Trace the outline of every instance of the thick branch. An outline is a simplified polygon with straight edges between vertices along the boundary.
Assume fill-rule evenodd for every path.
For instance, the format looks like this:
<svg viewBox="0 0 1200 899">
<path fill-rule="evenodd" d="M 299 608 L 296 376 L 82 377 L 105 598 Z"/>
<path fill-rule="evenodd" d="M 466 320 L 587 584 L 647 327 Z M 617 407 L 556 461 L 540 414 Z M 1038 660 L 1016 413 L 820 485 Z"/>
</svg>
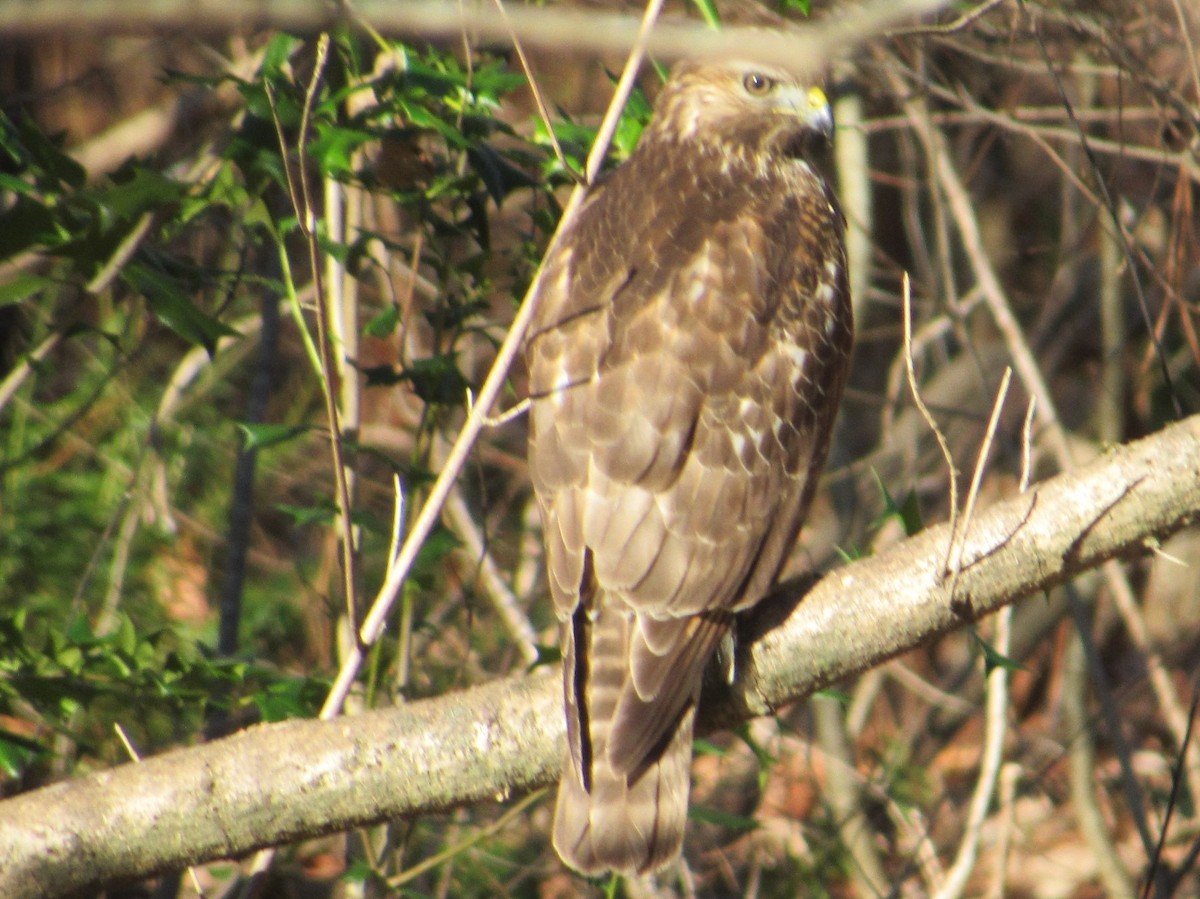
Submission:
<svg viewBox="0 0 1200 899">
<path fill-rule="evenodd" d="M 181 28 L 191 35 L 229 33 L 252 28 L 273 28 L 311 32 L 330 29 L 351 12 L 351 21 L 365 21 L 382 34 L 417 34 L 423 39 L 459 39 L 465 34 L 476 41 L 508 41 L 514 36 L 526 46 L 561 51 L 625 54 L 634 43 L 639 19 L 626 14 L 566 6 L 527 6 L 514 3 L 503 15 L 490 3 L 432 2 L 428 0 L 360 0 L 344 6 L 321 0 L 221 0 L 217 3 L 194 0 L 103 0 L 82 4 L 74 0 L 41 0 L 37 3 L 0 4 L 0 32 L 7 36 L 61 33 L 66 25 L 78 32 L 126 33 Z M 855 12 L 784 32 L 744 26 L 714 31 L 702 22 L 681 20 L 659 23 L 651 37 L 648 49 L 662 60 L 684 57 L 735 56 L 816 72 L 831 61 L 833 53 L 843 53 L 896 25 L 947 6 L 949 0 L 876 0 L 856 6 Z"/>
<path fill-rule="evenodd" d="M 53 896 L 132 878 L 348 827 L 512 795 L 555 780 L 564 732 L 556 672 L 544 671 L 397 708 L 327 722 L 299 721 L 259 726 L 221 741 L 182 750 L 0 801 L 0 895 Z M 705 695 L 707 727 L 744 720 L 873 665 L 1021 597 L 1033 594 L 1117 555 L 1132 553 L 1200 518 L 1200 415 L 1136 443 L 1113 450 L 1082 470 L 1050 480 L 975 517 L 955 598 L 941 569 L 948 529 L 932 528 L 872 558 L 839 568 L 805 593 L 785 592 L 743 627 L 737 684 Z"/>
</svg>

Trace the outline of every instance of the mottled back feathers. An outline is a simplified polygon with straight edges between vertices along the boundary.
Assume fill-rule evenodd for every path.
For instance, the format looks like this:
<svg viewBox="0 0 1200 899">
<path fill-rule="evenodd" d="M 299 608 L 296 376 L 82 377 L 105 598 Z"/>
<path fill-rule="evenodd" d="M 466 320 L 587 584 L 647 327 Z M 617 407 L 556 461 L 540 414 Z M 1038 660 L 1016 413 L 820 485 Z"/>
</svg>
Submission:
<svg viewBox="0 0 1200 899">
<path fill-rule="evenodd" d="M 770 589 L 795 541 L 825 456 L 852 339 L 841 221 L 825 182 L 802 156 L 829 133 L 825 97 L 776 70 L 747 64 L 679 65 L 659 96 L 654 116 L 633 156 L 590 194 L 547 265 L 527 349 L 531 397 L 530 467 L 543 517 L 550 591 L 564 626 L 564 689 L 570 743 L 556 812 L 555 845 L 567 863 L 584 872 L 654 870 L 678 854 L 686 816 L 693 718 L 703 669 L 738 611 L 753 605 Z"/>
</svg>

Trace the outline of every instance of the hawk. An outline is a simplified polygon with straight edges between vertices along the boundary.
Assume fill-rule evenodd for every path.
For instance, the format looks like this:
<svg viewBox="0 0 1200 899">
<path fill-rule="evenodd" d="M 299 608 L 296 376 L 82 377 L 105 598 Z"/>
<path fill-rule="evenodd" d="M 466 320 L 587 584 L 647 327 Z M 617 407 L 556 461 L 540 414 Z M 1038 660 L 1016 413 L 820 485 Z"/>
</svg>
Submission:
<svg viewBox="0 0 1200 899">
<path fill-rule="evenodd" d="M 614 173 L 593 188 L 548 260 L 526 350 L 531 395 L 529 461 L 544 528 L 549 586 L 562 626 L 568 748 L 556 806 L 553 841 L 564 862 L 582 872 L 649 872 L 680 853 L 689 793 L 693 722 L 704 669 L 735 618 L 770 591 L 798 535 L 825 459 L 851 347 L 852 329 L 841 213 L 811 158 L 831 133 L 831 113 L 824 93 L 775 68 L 748 63 L 684 64 L 675 66 L 636 150 Z"/>
</svg>

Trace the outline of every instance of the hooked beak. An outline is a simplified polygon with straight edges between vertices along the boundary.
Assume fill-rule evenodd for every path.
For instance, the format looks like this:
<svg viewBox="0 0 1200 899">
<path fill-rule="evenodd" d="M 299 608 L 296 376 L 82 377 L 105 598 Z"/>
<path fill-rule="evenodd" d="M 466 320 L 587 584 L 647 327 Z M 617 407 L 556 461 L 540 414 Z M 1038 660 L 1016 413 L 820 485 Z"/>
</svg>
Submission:
<svg viewBox="0 0 1200 899">
<path fill-rule="evenodd" d="M 831 106 L 825 93 L 820 87 L 812 87 L 807 91 L 804 103 L 798 113 L 808 126 L 821 134 L 827 139 L 832 137 L 834 123 Z"/>
</svg>

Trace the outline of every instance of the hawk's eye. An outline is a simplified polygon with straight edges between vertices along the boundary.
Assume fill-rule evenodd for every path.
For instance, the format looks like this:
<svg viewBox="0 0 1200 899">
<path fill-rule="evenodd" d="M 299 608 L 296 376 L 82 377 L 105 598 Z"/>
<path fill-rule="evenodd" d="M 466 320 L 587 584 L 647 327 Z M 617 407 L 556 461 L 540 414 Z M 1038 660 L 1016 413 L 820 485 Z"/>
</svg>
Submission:
<svg viewBox="0 0 1200 899">
<path fill-rule="evenodd" d="M 775 86 L 775 80 L 760 73 L 752 72 L 745 75 L 743 81 L 743 86 L 750 95 L 758 97 L 764 96 L 770 92 Z"/>
</svg>

